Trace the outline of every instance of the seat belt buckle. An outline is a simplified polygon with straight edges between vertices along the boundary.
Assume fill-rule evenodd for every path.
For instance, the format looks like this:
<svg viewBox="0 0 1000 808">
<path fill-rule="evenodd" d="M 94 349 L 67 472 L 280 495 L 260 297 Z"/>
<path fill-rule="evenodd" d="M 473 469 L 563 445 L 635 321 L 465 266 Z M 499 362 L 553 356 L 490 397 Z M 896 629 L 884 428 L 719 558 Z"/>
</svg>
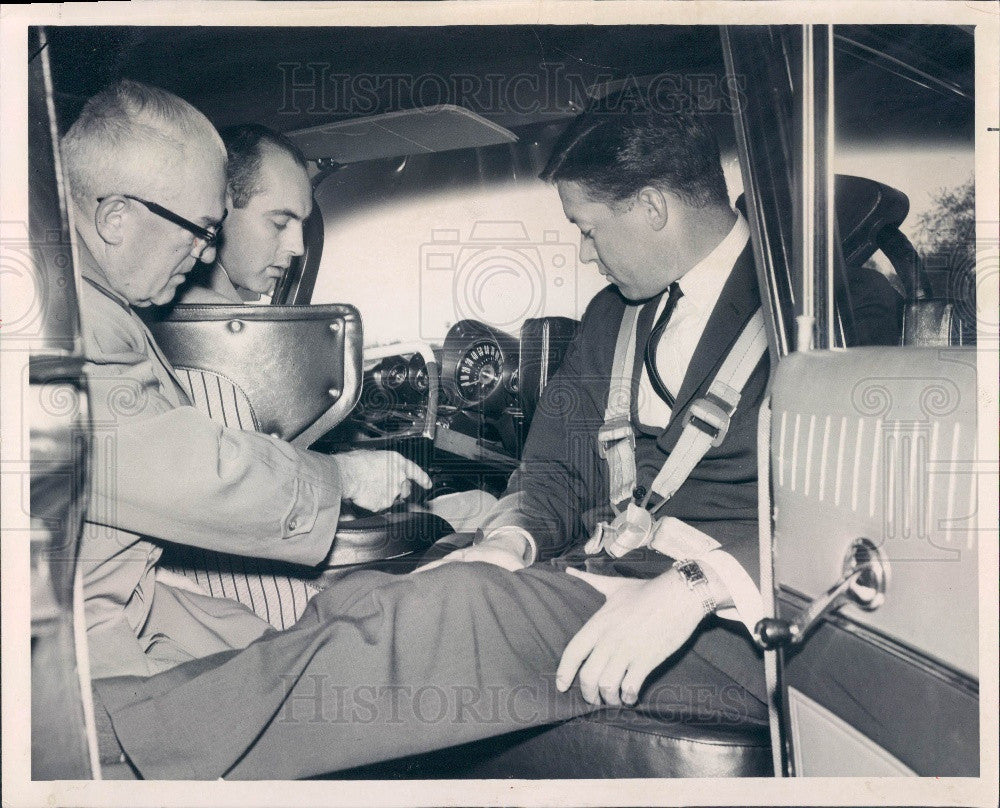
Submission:
<svg viewBox="0 0 1000 808">
<path fill-rule="evenodd" d="M 689 409 L 687 419 L 690 424 L 710 437 L 713 448 L 721 445 L 727 435 L 731 420 L 730 414 L 721 406 L 705 398 L 694 400 Z"/>
<path fill-rule="evenodd" d="M 599 431 L 597 442 L 598 446 L 598 453 L 601 459 L 607 459 L 608 454 L 623 440 L 627 440 L 631 449 L 635 449 L 635 434 L 630 424 L 625 426 Z"/>
<path fill-rule="evenodd" d="M 635 503 L 631 504 L 610 523 L 602 522 L 598 524 L 593 535 L 584 548 L 586 553 L 593 555 L 605 551 L 610 557 L 618 558 L 635 549 L 649 544 L 653 530 L 653 521 L 649 512 Z"/>
</svg>

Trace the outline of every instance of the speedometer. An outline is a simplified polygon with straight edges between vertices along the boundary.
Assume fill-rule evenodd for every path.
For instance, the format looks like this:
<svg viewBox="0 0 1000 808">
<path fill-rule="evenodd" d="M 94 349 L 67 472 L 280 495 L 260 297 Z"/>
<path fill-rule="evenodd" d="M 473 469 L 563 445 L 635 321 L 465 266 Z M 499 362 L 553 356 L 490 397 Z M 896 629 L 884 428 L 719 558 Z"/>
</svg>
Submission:
<svg viewBox="0 0 1000 808">
<path fill-rule="evenodd" d="M 441 350 L 441 384 L 445 406 L 454 406 L 461 410 L 475 410 L 497 418 L 515 399 L 510 386 L 512 373 L 518 368 L 518 341 L 506 333 L 478 321 L 463 320 L 450 327 Z"/>
<path fill-rule="evenodd" d="M 463 398 L 471 402 L 479 402 L 485 399 L 496 387 L 500 382 L 503 371 L 503 356 L 500 348 L 495 342 L 484 340 L 473 345 L 465 352 L 457 366 L 455 373 L 456 384 Z"/>
</svg>

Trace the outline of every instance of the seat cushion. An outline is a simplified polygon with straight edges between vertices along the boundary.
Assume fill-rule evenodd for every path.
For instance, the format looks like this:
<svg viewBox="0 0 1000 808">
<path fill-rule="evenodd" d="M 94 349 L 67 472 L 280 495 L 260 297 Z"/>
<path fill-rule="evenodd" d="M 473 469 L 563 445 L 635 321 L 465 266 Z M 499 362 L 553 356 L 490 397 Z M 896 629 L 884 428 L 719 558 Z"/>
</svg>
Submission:
<svg viewBox="0 0 1000 808">
<path fill-rule="evenodd" d="M 636 710 L 607 709 L 554 726 L 535 728 L 417 756 L 354 769 L 329 776 L 333 779 L 509 779 L 669 778 L 674 777 L 756 777 L 773 775 L 768 726 L 757 723 L 723 725 L 693 722 Z"/>
<path fill-rule="evenodd" d="M 388 778 L 393 779 L 482 778 L 556 779 L 772 776 L 767 707 L 696 653 L 688 653 L 680 661 L 662 666 L 647 683 L 637 707 L 607 707 L 561 724 L 535 727 L 442 750 L 351 770 L 332 777 L 348 779 Z M 524 715 L 526 725 L 533 721 L 529 714 Z M 518 709 L 508 702 L 508 709 Z"/>
<path fill-rule="evenodd" d="M 506 739 L 505 747 L 469 767 L 466 776 L 484 778 L 510 777 L 547 778 L 592 778 L 735 777 L 770 776 L 772 772 L 768 728 L 760 725 L 709 725 L 670 720 L 637 712 L 630 716 L 617 709 L 593 714 L 538 732 L 515 734 L 526 736 Z"/>
</svg>

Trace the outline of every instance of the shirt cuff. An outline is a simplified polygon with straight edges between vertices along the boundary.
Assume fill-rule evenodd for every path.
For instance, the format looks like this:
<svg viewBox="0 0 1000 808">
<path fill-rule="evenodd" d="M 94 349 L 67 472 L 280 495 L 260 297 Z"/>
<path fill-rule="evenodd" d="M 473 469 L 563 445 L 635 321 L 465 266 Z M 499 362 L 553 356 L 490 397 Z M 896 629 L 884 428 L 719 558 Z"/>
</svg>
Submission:
<svg viewBox="0 0 1000 808">
<path fill-rule="evenodd" d="M 763 616 L 763 600 L 754 581 L 734 557 L 723 550 L 718 542 L 700 530 L 674 517 L 665 517 L 660 520 L 650 545 L 654 549 L 677 560 L 693 560 L 712 569 L 726 588 L 734 605 L 717 610 L 716 614 L 724 619 L 742 622 L 753 636 L 755 625 Z"/>
<path fill-rule="evenodd" d="M 753 637 L 756 625 L 764 617 L 763 601 L 760 593 L 752 578 L 732 555 L 720 549 L 715 549 L 702 556 L 695 559 L 700 565 L 710 567 L 715 573 L 729 592 L 733 605 L 717 610 L 716 614 L 724 619 L 742 622 Z"/>
<path fill-rule="evenodd" d="M 526 566 L 532 565 L 537 557 L 538 553 L 537 545 L 531 534 L 525 529 L 515 526 L 501 526 L 488 531 L 478 533 L 474 544 L 480 544 L 487 543 L 491 540 L 505 535 L 512 536 L 516 536 L 523 539 L 526 543 L 526 548 L 522 557 Z"/>
</svg>

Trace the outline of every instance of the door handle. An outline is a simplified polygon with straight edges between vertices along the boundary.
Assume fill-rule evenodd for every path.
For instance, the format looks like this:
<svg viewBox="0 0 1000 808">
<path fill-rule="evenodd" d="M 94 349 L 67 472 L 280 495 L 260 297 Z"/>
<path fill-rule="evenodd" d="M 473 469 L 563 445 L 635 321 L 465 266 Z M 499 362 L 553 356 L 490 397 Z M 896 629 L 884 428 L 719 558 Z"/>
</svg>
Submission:
<svg viewBox="0 0 1000 808">
<path fill-rule="evenodd" d="M 812 629 L 823 617 L 850 602 L 867 611 L 872 611 L 880 607 L 884 601 L 890 578 L 890 565 L 883 551 L 867 538 L 861 537 L 852 542 L 845 554 L 841 578 L 822 595 L 814 600 L 793 620 L 774 618 L 764 618 L 755 625 L 755 640 L 760 647 L 769 650 L 801 644 Z"/>
</svg>

